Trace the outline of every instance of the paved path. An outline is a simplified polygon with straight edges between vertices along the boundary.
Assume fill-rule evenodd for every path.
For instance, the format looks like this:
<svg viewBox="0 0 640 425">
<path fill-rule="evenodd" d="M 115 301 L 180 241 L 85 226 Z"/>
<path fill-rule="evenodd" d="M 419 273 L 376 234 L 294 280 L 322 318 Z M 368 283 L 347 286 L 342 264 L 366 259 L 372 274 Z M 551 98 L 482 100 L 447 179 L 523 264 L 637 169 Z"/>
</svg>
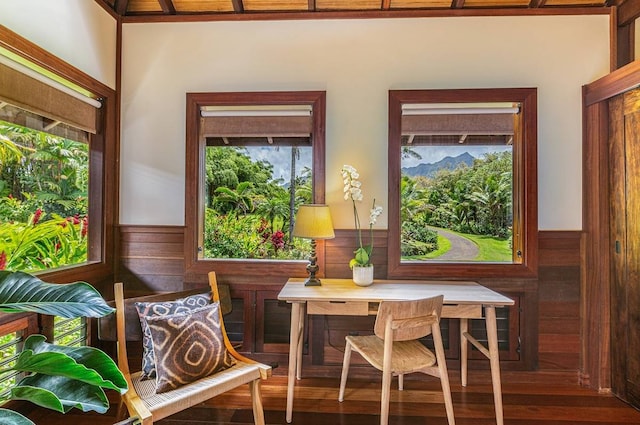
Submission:
<svg viewBox="0 0 640 425">
<path fill-rule="evenodd" d="M 439 257 L 433 258 L 434 260 L 453 261 L 473 261 L 478 256 L 479 252 L 478 246 L 472 241 L 449 231 L 438 228 L 432 228 L 442 236 L 448 239 L 451 244 L 451 249 Z"/>
</svg>

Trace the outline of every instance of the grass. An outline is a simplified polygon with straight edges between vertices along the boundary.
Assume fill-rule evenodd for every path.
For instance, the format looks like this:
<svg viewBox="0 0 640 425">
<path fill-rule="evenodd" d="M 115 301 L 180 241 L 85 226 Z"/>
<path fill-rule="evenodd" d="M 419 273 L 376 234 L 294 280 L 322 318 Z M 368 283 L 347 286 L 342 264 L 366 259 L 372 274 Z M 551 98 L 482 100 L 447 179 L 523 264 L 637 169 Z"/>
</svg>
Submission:
<svg viewBox="0 0 640 425">
<path fill-rule="evenodd" d="M 483 235 L 478 235 L 455 233 L 461 236 L 471 240 L 477 244 L 479 248 L 479 254 L 473 261 L 488 262 L 512 262 L 512 250 L 510 244 L 509 239 L 504 239 Z"/>
<path fill-rule="evenodd" d="M 481 262 L 512 262 L 512 250 L 509 239 L 503 239 L 485 235 L 479 235 L 467 234 L 453 231 L 449 229 L 442 229 L 460 236 L 473 242 L 478 246 L 479 252 L 477 257 L 468 261 Z M 451 249 L 451 241 L 438 232 L 438 249 L 424 256 L 414 257 L 403 257 L 403 259 L 412 260 L 436 260 Z M 437 231 L 439 228 L 432 228 Z"/>
<path fill-rule="evenodd" d="M 438 249 L 429 253 L 422 257 L 422 259 L 435 259 L 449 251 L 451 248 L 451 244 L 450 240 L 438 233 L 437 240 L 438 245 Z"/>
</svg>

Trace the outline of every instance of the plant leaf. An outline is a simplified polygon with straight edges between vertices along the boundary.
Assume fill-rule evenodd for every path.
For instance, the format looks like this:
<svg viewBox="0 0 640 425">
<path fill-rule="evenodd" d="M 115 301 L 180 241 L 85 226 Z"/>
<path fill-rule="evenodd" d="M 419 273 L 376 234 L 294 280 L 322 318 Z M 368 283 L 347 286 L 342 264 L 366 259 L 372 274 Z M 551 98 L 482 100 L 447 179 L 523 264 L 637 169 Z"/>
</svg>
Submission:
<svg viewBox="0 0 640 425">
<path fill-rule="evenodd" d="M 26 400 L 45 408 L 65 413 L 75 407 L 85 412 L 93 410 L 99 413 L 105 413 L 109 407 L 109 401 L 101 387 L 92 385 L 60 376 L 52 376 L 40 374 L 36 374 L 22 379 L 11 391 L 10 399 Z"/>
<path fill-rule="evenodd" d="M 25 425 L 36 425 L 32 421 L 17 412 L 6 409 L 0 408 L 0 424 Z"/>
<path fill-rule="evenodd" d="M 41 335 L 31 335 L 25 340 L 23 350 L 12 369 L 32 373 L 37 373 L 54 376 L 59 376 L 97 386 L 114 390 L 124 395 L 128 388 L 127 383 L 114 361 L 105 353 L 95 347 L 69 347 L 56 345 L 45 342 L 45 337 Z"/>
<path fill-rule="evenodd" d="M 79 282 L 68 284 L 54 284 L 46 283 L 34 276 L 22 272 L 0 271 L 0 311 L 12 313 L 19 312 L 34 312 L 43 314 L 54 315 L 66 318 L 87 317 L 102 317 L 116 310 L 106 303 L 98 291 L 86 282 Z"/>
</svg>

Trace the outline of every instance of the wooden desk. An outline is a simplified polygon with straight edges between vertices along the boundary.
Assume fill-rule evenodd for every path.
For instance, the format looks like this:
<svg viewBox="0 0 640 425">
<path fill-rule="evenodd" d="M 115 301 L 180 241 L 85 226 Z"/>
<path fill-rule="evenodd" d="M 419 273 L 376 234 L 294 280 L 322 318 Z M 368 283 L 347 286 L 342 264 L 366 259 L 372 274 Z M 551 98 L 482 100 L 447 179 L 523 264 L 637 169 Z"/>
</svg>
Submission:
<svg viewBox="0 0 640 425">
<path fill-rule="evenodd" d="M 467 369 L 468 341 L 477 347 L 490 361 L 497 425 L 503 425 L 503 415 L 495 307 L 513 305 L 514 301 L 475 282 L 463 281 L 425 281 L 375 280 L 370 287 L 359 287 L 350 279 L 322 279 L 322 286 L 303 286 L 304 278 L 291 278 L 285 285 L 279 294 L 278 299 L 292 303 L 287 397 L 286 418 L 287 423 L 292 422 L 294 386 L 296 378 L 301 379 L 302 353 L 302 337 L 304 333 L 304 306 L 307 314 L 344 315 L 376 315 L 378 302 L 385 300 L 401 300 L 425 298 L 442 294 L 444 298 L 442 317 L 460 319 L 461 341 L 461 379 L 463 387 L 467 385 Z M 484 309 L 488 342 L 488 350 L 468 333 L 468 319 L 482 319 Z"/>
</svg>

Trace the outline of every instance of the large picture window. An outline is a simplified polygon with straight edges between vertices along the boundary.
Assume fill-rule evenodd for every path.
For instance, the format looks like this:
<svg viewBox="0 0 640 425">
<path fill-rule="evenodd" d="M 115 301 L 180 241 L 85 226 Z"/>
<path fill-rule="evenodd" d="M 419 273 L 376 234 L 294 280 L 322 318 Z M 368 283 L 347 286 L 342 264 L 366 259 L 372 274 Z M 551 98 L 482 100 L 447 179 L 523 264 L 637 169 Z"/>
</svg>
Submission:
<svg viewBox="0 0 640 425">
<path fill-rule="evenodd" d="M 323 201 L 324 158 L 324 92 L 284 92 L 226 93 L 188 94 L 188 129 L 187 156 L 198 160 L 198 167 L 191 168 L 187 162 L 187 223 L 190 249 L 194 254 L 193 263 L 215 261 L 217 270 L 238 260 L 256 260 L 256 267 L 267 267 L 277 263 L 302 261 L 308 257 L 309 242 L 292 236 L 295 213 L 299 205 Z"/>
<path fill-rule="evenodd" d="M 390 164 L 389 275 L 399 277 L 448 276 L 481 277 L 495 273 L 525 275 L 535 273 L 535 252 L 537 229 L 535 111 L 535 89 L 484 89 L 480 90 L 411 90 L 390 92 L 389 160 Z"/>
<path fill-rule="evenodd" d="M 110 258 L 106 258 L 113 240 L 112 224 L 115 218 L 116 173 L 104 173 L 108 167 L 115 167 L 115 112 L 114 91 L 25 40 L 13 45 L 19 37 L 0 25 L 0 269 L 47 273 L 55 271 L 57 278 L 63 281 L 80 280 L 91 281 L 93 276 L 110 272 Z"/>
</svg>

